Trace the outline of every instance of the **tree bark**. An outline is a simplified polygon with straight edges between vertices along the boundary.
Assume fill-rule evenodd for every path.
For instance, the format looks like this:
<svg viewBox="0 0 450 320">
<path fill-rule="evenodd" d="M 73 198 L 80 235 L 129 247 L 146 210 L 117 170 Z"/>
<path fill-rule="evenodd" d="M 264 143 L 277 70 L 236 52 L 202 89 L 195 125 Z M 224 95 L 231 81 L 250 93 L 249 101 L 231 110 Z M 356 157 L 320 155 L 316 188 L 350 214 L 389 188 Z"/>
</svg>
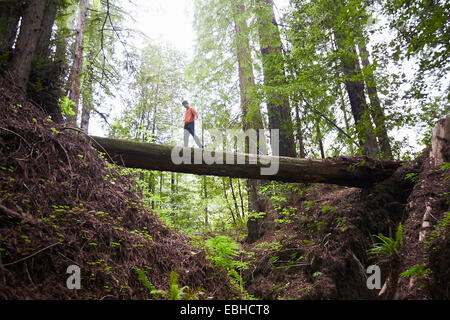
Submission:
<svg viewBox="0 0 450 320">
<path fill-rule="evenodd" d="M 207 229 L 209 228 L 209 216 L 208 207 L 208 203 L 209 202 L 205 201 L 204 216 L 204 221 L 206 230 Z M 204 175 L 202 183 L 203 185 L 203 196 L 206 201 L 208 199 L 207 186 L 206 181 L 206 177 Z"/>
<path fill-rule="evenodd" d="M 301 123 L 299 113 L 299 107 L 297 103 L 295 106 L 296 127 L 296 134 L 299 146 L 299 157 L 301 158 L 305 158 L 306 156 L 305 148 L 304 144 L 303 131 L 301 127 Z"/>
<path fill-rule="evenodd" d="M 51 77 L 46 81 L 50 82 L 48 93 L 44 103 L 42 103 L 47 113 L 52 117 L 53 121 L 60 123 L 64 121 L 59 104 L 61 98 L 66 94 L 65 90 L 68 67 L 66 59 L 66 55 L 68 44 L 67 38 L 69 38 L 71 31 L 67 26 L 67 21 L 69 14 L 67 11 L 67 6 L 56 6 L 56 16 L 54 20 L 58 29 L 54 37 L 55 45 L 55 51 L 52 55 L 48 49 L 44 49 L 44 54 L 48 57 L 53 56 L 53 58 L 50 75 Z M 47 33 L 50 38 L 53 27 L 53 25 Z M 50 41 L 49 37 L 46 42 L 49 46 Z M 47 7 L 46 11 L 54 10 Z M 43 20 L 42 25 L 46 23 Z M 45 25 L 49 26 L 49 22 Z"/>
<path fill-rule="evenodd" d="M 250 154 L 243 154 L 228 152 L 211 152 L 213 157 L 218 153 L 222 154 L 223 159 L 233 159 L 231 164 L 207 164 L 202 160 L 200 164 L 194 164 L 194 154 L 204 155 L 206 151 L 202 149 L 186 148 L 186 157 L 191 164 L 185 162 L 177 165 L 172 162 L 172 146 L 151 144 L 97 137 L 92 138 L 97 142 L 92 145 L 102 152 L 106 151 L 118 164 L 131 168 L 188 173 L 200 175 L 209 175 L 253 179 L 305 183 L 323 183 L 354 187 L 368 187 L 387 178 L 402 164 L 398 161 L 373 159 L 364 156 L 356 157 L 342 157 L 323 159 L 303 159 L 284 157 L 275 157 Z M 268 163 L 275 164 L 277 160 L 280 168 L 275 175 L 261 175 L 261 168 L 268 167 Z M 238 164 L 238 157 L 244 158 L 244 164 Z"/>
<path fill-rule="evenodd" d="M 345 77 L 345 85 L 349 98 L 352 112 L 357 128 L 358 135 L 360 140 L 360 144 L 363 149 L 363 154 L 370 157 L 376 157 L 378 153 L 378 149 L 377 142 L 373 134 L 373 129 L 369 116 L 369 111 L 366 100 L 364 90 L 364 83 L 361 81 L 353 79 L 362 73 L 361 71 L 357 57 L 355 46 L 347 43 L 346 36 L 339 32 L 335 32 L 336 43 L 337 47 L 340 51 L 340 56 L 343 73 Z"/>
<path fill-rule="evenodd" d="M 67 22 L 69 14 L 67 8 L 65 8 L 58 10 L 56 22 L 57 30 L 55 36 L 55 49 L 54 60 L 57 62 L 65 62 L 63 63 L 68 64 L 64 61 L 66 60 L 66 55 L 68 44 L 68 38 L 70 37 L 71 31 L 68 26 L 68 22 Z M 64 69 L 64 75 L 68 72 L 67 64 Z"/>
<path fill-rule="evenodd" d="M 320 123 L 319 119 L 316 119 L 316 131 L 317 143 L 318 141 L 321 157 L 323 159 L 325 159 L 325 153 L 323 143 L 322 134 L 320 128 Z"/>
<path fill-rule="evenodd" d="M 434 128 L 431 143 L 431 148 L 430 161 L 431 166 L 437 167 L 442 165 L 446 162 L 450 162 L 450 117 L 447 117 L 438 121 Z"/>
<path fill-rule="evenodd" d="M 224 197 L 226 201 L 227 205 L 232 217 L 233 223 L 235 225 L 236 225 L 236 221 L 234 213 L 230 204 L 227 196 L 226 189 L 225 178 L 222 178 L 223 191 Z"/>
<path fill-rule="evenodd" d="M 363 44 L 359 43 L 358 45 L 361 61 L 366 73 L 365 80 L 366 85 L 372 110 L 371 114 L 377 129 L 377 134 L 380 147 L 381 154 L 383 158 L 393 159 L 392 149 L 389 141 L 388 132 L 386 126 L 386 119 L 384 111 L 379 98 L 377 89 L 376 82 L 371 65 L 369 59 L 369 54 L 365 43 Z"/>
<path fill-rule="evenodd" d="M 240 200 L 242 216 L 243 217 L 245 216 L 244 203 L 243 199 L 242 190 L 241 186 L 240 179 L 236 179 L 238 180 L 238 189 Z"/>
<path fill-rule="evenodd" d="M 339 84 L 338 90 L 340 101 L 340 108 L 343 113 L 344 120 L 346 132 L 348 133 L 350 132 L 350 128 L 349 121 L 347 113 L 343 90 L 341 84 Z M 354 155 L 354 149 L 352 141 L 351 140 L 349 144 L 350 154 L 353 155 Z"/>
<path fill-rule="evenodd" d="M 94 108 L 92 98 L 93 100 L 93 79 L 94 67 L 93 63 L 95 52 L 94 50 L 91 50 L 88 56 L 89 62 L 86 69 L 86 76 L 83 82 L 82 105 L 82 110 L 80 128 L 88 134 L 91 113 Z"/>
<path fill-rule="evenodd" d="M 46 5 L 46 1 L 37 1 L 29 0 L 22 16 L 22 20 L 20 30 L 12 60 L 12 73 L 14 76 L 16 86 L 25 91 L 32 68 L 33 60 L 35 56 L 38 43 L 40 37 L 41 25 Z"/>
<path fill-rule="evenodd" d="M 286 84 L 285 68 L 282 50 L 282 44 L 280 34 L 273 10 L 273 0 L 258 0 L 259 8 L 257 11 L 258 29 L 263 68 L 264 80 L 264 84 L 267 90 L 266 94 L 269 122 L 269 129 L 279 129 L 279 156 L 295 157 L 296 156 L 290 105 L 287 96 L 279 92 L 279 87 Z"/>
<path fill-rule="evenodd" d="M 234 20 L 236 53 L 238 65 L 239 83 L 240 89 L 241 107 L 243 115 L 243 129 L 246 130 L 250 128 L 255 129 L 264 129 L 260 107 L 255 101 L 253 96 L 255 93 L 255 79 L 249 41 L 249 32 L 245 17 L 246 7 L 239 1 L 233 8 L 234 12 L 233 16 Z"/>
<path fill-rule="evenodd" d="M 80 79 L 82 71 L 83 63 L 84 37 L 84 31 L 86 27 L 86 23 L 88 7 L 89 0 L 81 0 L 79 4 L 79 12 L 77 21 L 76 34 L 75 45 L 74 49 L 73 62 L 68 82 L 69 86 L 69 90 L 68 95 L 69 99 L 75 103 L 73 110 L 75 114 L 72 116 L 68 116 L 68 122 L 75 126 L 77 125 L 78 110 L 78 106 L 80 98 L 81 79 Z"/>
<path fill-rule="evenodd" d="M 57 4 L 55 0 L 46 0 L 46 7 L 44 12 L 44 16 L 41 22 L 41 31 L 36 49 L 37 63 L 33 63 L 32 70 L 30 76 L 30 85 L 28 88 L 28 93 L 33 100 L 42 106 L 46 113 L 51 116 L 52 120 L 58 123 L 62 123 L 63 119 L 59 105 L 59 100 L 62 95 L 62 90 L 64 74 L 64 69 L 61 62 L 53 59 L 51 51 L 51 43 L 53 28 L 56 19 L 58 8 Z M 41 86 L 36 87 L 35 84 L 40 82 Z"/>
<path fill-rule="evenodd" d="M 85 93 L 83 93 L 84 98 L 83 99 L 82 111 L 80 127 L 84 132 L 88 133 L 89 129 L 89 125 L 92 107 L 92 100 L 91 102 L 92 96 L 92 86 L 91 86 L 87 88 Z"/>
<path fill-rule="evenodd" d="M 57 13 L 57 5 L 54 0 L 47 0 L 43 18 L 41 24 L 41 31 L 39 39 L 36 50 L 36 53 L 40 55 L 42 58 L 46 59 L 50 57 L 50 43 L 52 35 L 54 25 Z"/>
<path fill-rule="evenodd" d="M 171 189 L 170 187 L 171 192 L 170 197 L 171 203 L 173 203 L 175 194 L 176 194 L 176 188 L 175 177 L 175 173 L 173 172 L 171 172 L 171 176 L 170 183 Z"/>
<path fill-rule="evenodd" d="M 155 183 L 154 179 L 155 179 L 153 172 L 150 171 L 149 174 L 148 179 L 148 183 L 149 191 L 151 194 L 155 194 Z M 151 200 L 150 203 L 151 208 L 154 210 L 155 208 L 155 201 L 153 200 Z"/>
<path fill-rule="evenodd" d="M 0 54 L 2 55 L 7 54 L 9 59 L 11 54 L 14 42 L 16 38 L 19 25 L 19 21 L 22 13 L 24 1 L 6 0 L 8 1 L 1 1 L 0 4 Z"/>
<path fill-rule="evenodd" d="M 234 205 L 236 213 L 236 215 L 240 220 L 241 216 L 239 212 L 238 204 L 236 196 L 234 189 L 233 182 L 231 177 L 229 177 L 229 182 L 232 194 Z"/>
<path fill-rule="evenodd" d="M 243 127 L 244 131 L 250 129 L 263 129 L 264 127 L 260 106 L 256 102 L 254 96 L 256 87 L 251 54 L 249 38 L 249 31 L 246 20 L 246 9 L 244 4 L 240 0 L 232 6 L 235 32 L 236 57 L 237 55 L 241 105 L 243 120 Z M 248 211 L 260 211 L 259 205 L 260 201 L 258 193 L 258 189 L 260 181 L 252 179 L 247 180 L 248 198 Z M 247 226 L 250 233 L 255 233 L 259 236 L 259 232 L 256 231 L 258 222 L 250 218 Z M 262 144 L 266 141 L 258 141 L 257 147 L 258 151 Z M 249 145 L 246 140 L 246 151 L 249 152 Z"/>
</svg>

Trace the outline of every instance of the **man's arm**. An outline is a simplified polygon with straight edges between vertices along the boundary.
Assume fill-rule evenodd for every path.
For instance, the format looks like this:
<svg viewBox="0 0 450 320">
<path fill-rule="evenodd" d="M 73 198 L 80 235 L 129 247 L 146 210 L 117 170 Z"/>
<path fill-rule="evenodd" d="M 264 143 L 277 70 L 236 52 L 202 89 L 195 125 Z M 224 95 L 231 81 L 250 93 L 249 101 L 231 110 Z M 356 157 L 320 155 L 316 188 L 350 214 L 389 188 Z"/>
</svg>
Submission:
<svg viewBox="0 0 450 320">
<path fill-rule="evenodd" d="M 192 108 L 192 111 L 194 116 L 194 120 L 197 120 L 198 119 L 198 115 L 194 107 L 190 107 Z"/>
</svg>

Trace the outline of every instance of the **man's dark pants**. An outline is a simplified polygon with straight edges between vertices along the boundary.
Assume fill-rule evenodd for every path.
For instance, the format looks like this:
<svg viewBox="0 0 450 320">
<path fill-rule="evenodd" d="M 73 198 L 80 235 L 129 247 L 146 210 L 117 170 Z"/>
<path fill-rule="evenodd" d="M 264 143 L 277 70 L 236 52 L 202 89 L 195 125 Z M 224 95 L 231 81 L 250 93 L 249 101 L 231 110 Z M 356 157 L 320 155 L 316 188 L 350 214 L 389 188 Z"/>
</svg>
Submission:
<svg viewBox="0 0 450 320">
<path fill-rule="evenodd" d="M 199 138 L 196 136 L 195 131 L 195 122 L 193 121 L 184 125 L 184 147 L 188 147 L 189 137 L 189 135 L 192 135 L 194 139 L 195 142 L 199 148 L 203 148 L 203 146 Z"/>
</svg>

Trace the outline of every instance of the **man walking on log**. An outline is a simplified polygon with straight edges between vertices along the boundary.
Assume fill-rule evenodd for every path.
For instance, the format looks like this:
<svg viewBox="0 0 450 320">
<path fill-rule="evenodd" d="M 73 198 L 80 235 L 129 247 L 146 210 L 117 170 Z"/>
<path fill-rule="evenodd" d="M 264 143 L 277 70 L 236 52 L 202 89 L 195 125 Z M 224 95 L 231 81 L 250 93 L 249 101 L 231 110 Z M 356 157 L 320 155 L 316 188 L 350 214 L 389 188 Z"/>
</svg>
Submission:
<svg viewBox="0 0 450 320">
<path fill-rule="evenodd" d="M 203 146 L 199 138 L 196 136 L 195 131 L 195 120 L 197 120 L 198 119 L 198 115 L 195 109 L 189 105 L 188 101 L 184 100 L 182 103 L 186 110 L 185 116 L 184 133 L 184 147 L 188 147 L 189 139 L 189 135 L 193 136 L 195 142 L 199 148 L 203 148 Z"/>
</svg>

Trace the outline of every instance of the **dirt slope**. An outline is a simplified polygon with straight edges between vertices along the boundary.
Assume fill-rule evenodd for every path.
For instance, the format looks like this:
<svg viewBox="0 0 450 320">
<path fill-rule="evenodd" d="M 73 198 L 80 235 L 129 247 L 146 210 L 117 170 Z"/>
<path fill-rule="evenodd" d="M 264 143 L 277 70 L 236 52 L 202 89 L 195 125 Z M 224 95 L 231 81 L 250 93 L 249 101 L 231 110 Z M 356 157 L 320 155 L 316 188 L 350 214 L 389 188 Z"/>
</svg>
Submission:
<svg viewBox="0 0 450 320">
<path fill-rule="evenodd" d="M 272 223 L 272 228 L 258 242 L 246 246 L 247 250 L 255 252 L 254 261 L 245 276 L 249 293 L 265 299 L 449 299 L 450 223 L 448 216 L 450 188 L 450 170 L 429 167 L 429 150 L 425 150 L 422 156 L 399 169 L 392 177 L 370 189 L 361 189 L 319 185 L 299 185 L 299 192 L 285 195 L 292 200 L 283 206 L 296 213 L 288 219 L 269 207 L 268 216 L 282 219 L 280 223 Z M 394 235 L 400 222 L 404 225 L 403 232 L 403 242 L 395 264 L 391 264 L 368 255 L 367 251 L 377 239 L 372 236 L 380 233 L 387 236 Z M 368 290 L 366 267 L 375 264 L 380 266 L 382 285 L 386 280 L 393 265 L 393 277 L 399 279 L 397 285 L 391 287 L 379 296 L 380 290 Z M 427 204 L 430 208 L 430 223 L 425 240 L 419 241 L 419 234 Z M 408 277 L 401 277 L 400 273 L 422 264 L 425 271 Z"/>
<path fill-rule="evenodd" d="M 137 278 L 135 267 L 145 271 L 148 279 L 157 289 L 168 290 L 170 271 L 176 271 L 179 275 L 179 286 L 188 286 L 203 299 L 211 298 L 216 299 L 232 297 L 226 274 L 212 268 L 203 251 L 190 245 L 188 237 L 167 227 L 149 210 L 142 205 L 133 179 L 107 164 L 91 146 L 91 141 L 83 135 L 58 125 L 47 118 L 44 113 L 27 101 L 20 92 L 10 88 L 9 84 L 1 78 L 0 83 L 0 299 L 137 299 L 154 298 Z M 81 269 L 81 290 L 70 290 L 66 288 L 66 269 L 71 265 L 78 265 Z"/>
<path fill-rule="evenodd" d="M 179 286 L 187 286 L 202 299 L 221 299 L 234 297 L 225 273 L 211 266 L 203 251 L 190 244 L 188 237 L 167 227 L 149 210 L 142 205 L 133 178 L 109 166 L 92 147 L 92 142 L 82 134 L 55 124 L 0 78 L 0 299 L 137 299 L 154 298 L 138 279 L 134 268 L 144 270 L 148 279 L 157 289 L 168 290 L 171 270 L 180 274 Z M 262 239 L 244 249 L 255 252 L 254 260 L 243 276 L 250 294 L 263 299 L 386 299 L 388 294 L 379 295 L 379 290 L 368 290 L 366 268 L 373 264 L 380 264 L 384 284 L 390 265 L 378 261 L 366 253 L 375 240 L 373 234 L 393 234 L 401 221 L 404 225 L 403 242 L 394 273 L 399 280 L 389 293 L 395 299 L 448 299 L 450 278 L 450 220 L 449 215 L 450 171 L 430 166 L 428 149 L 421 157 L 400 168 L 392 177 L 370 189 L 360 189 L 321 185 L 300 185 L 298 191 L 285 193 L 289 201 L 283 205 L 292 216 L 281 215 L 270 205 L 267 209 L 267 217 L 281 218 L 281 222 L 271 222 Z M 81 290 L 66 289 L 66 268 L 77 264 L 82 270 Z M 400 277 L 400 273 L 415 267 L 418 271 L 407 277 Z M 429 225 L 424 229 L 424 215 Z"/>
</svg>

